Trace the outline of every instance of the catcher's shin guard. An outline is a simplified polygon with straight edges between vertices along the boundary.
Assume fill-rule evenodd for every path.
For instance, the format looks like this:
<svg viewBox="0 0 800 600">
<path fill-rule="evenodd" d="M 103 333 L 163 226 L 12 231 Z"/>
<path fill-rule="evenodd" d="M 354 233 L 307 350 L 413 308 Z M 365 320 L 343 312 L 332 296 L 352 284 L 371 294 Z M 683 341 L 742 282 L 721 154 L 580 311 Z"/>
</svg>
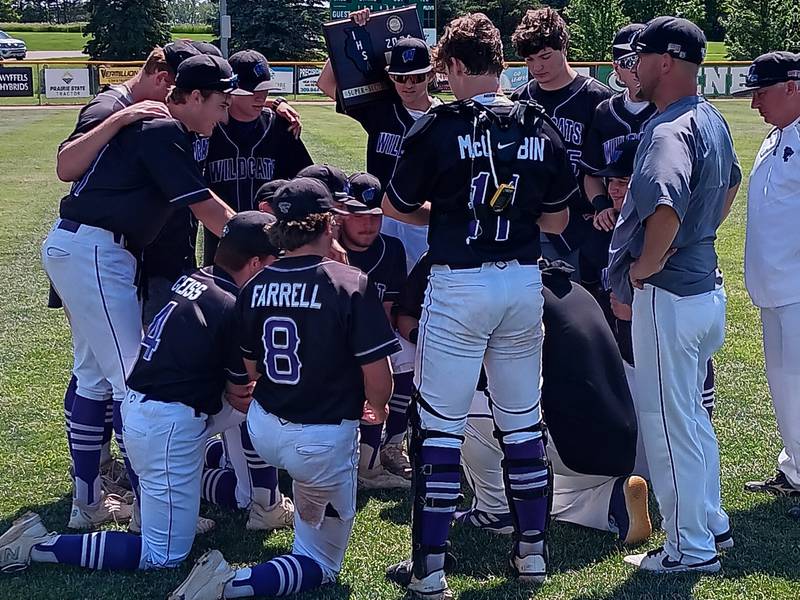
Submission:
<svg viewBox="0 0 800 600">
<path fill-rule="evenodd" d="M 543 424 L 538 424 L 521 430 L 506 432 L 496 429 L 495 435 L 505 456 L 501 462 L 505 490 L 514 526 L 515 551 L 517 556 L 524 557 L 532 553 L 541 554 L 546 552 L 545 539 L 552 501 L 552 468 L 546 456 Z M 524 441 L 511 441 L 521 433 L 535 434 L 532 440 L 528 434 Z"/>
<path fill-rule="evenodd" d="M 419 410 L 419 394 L 415 393 L 409 408 L 410 426 L 409 452 L 412 469 L 412 560 L 414 577 L 421 579 L 436 571 L 444 569 L 453 559 L 447 555 L 447 540 L 451 521 L 460 497 L 460 450 L 456 448 L 445 448 L 434 444 L 437 439 L 454 438 L 463 441 L 463 437 L 422 428 Z"/>
</svg>

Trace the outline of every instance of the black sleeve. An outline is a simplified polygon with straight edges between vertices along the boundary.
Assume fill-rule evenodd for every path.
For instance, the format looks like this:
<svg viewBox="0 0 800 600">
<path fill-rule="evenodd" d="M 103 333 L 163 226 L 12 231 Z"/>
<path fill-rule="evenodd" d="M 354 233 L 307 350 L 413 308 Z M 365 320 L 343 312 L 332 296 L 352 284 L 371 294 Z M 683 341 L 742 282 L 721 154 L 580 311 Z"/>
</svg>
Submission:
<svg viewBox="0 0 800 600">
<path fill-rule="evenodd" d="M 359 290 L 353 293 L 350 298 L 349 338 L 352 351 L 355 358 L 360 365 L 370 364 L 397 352 L 401 350 L 400 344 L 390 326 L 383 307 L 378 297 L 376 287 L 368 283 L 368 278 L 363 272 L 360 276 Z"/>
<path fill-rule="evenodd" d="M 586 174 L 590 175 L 606 167 L 603 149 L 602 128 L 604 117 L 604 113 L 607 112 L 606 103 L 601 103 L 596 110 L 582 147 L 581 168 Z"/>
<path fill-rule="evenodd" d="M 293 179 L 300 170 L 313 164 L 313 161 L 304 143 L 301 139 L 294 137 L 279 117 L 277 117 L 279 120 L 276 125 L 283 128 L 284 133 L 281 134 L 278 140 L 278 146 L 280 150 L 277 161 L 275 179 Z"/>
<path fill-rule="evenodd" d="M 243 361 L 243 355 L 239 338 L 239 333 L 242 329 L 240 324 L 236 305 L 232 304 L 225 311 L 223 317 L 221 350 L 223 353 L 223 363 L 225 366 L 225 371 L 226 379 L 233 384 L 242 385 L 249 383 L 249 377 Z"/>
<path fill-rule="evenodd" d="M 407 272 L 405 250 L 401 242 L 395 238 L 389 238 L 387 242 L 387 251 L 388 267 L 387 287 L 383 297 L 383 301 L 395 303 L 398 301 L 401 290 L 405 282 L 407 276 Z"/>
<path fill-rule="evenodd" d="M 421 318 L 422 306 L 431 266 L 426 254 L 422 256 L 415 266 L 411 270 L 402 288 L 398 302 L 398 310 L 399 314 L 412 317 L 419 320 Z"/>
<path fill-rule="evenodd" d="M 258 338 L 258 334 L 259 328 L 252 323 L 253 316 L 254 314 L 248 305 L 248 301 L 252 292 L 252 286 L 247 286 L 241 290 L 236 302 L 235 312 L 236 314 L 236 338 L 238 342 L 242 357 L 249 360 L 254 361 L 258 360 L 258 349 L 261 342 Z"/>
<path fill-rule="evenodd" d="M 541 212 L 546 213 L 555 213 L 567 208 L 573 196 L 579 193 L 578 184 L 567 152 L 559 133 L 548 124 L 544 126 L 551 149 L 551 158 L 553 169 L 552 177 L 548 191 L 542 203 Z"/>
<path fill-rule="evenodd" d="M 161 118 L 142 126 L 139 158 L 159 189 L 174 207 L 187 206 L 208 199 L 211 193 L 194 156 L 192 145 L 187 135 L 180 130 L 176 123 Z"/>
<path fill-rule="evenodd" d="M 429 112 L 416 122 L 403 141 L 394 174 L 386 189 L 386 193 L 392 205 L 400 213 L 410 213 L 420 208 L 425 202 L 430 191 L 434 188 L 437 171 L 437 159 L 439 155 L 436 151 L 435 138 L 431 133 L 433 126 L 432 120 L 437 117 Z"/>
<path fill-rule="evenodd" d="M 78 138 L 92 130 L 116 112 L 113 104 L 109 102 L 101 102 L 94 100 L 81 109 L 76 125 L 72 133 L 59 145 L 59 149 L 69 142 Z"/>
</svg>

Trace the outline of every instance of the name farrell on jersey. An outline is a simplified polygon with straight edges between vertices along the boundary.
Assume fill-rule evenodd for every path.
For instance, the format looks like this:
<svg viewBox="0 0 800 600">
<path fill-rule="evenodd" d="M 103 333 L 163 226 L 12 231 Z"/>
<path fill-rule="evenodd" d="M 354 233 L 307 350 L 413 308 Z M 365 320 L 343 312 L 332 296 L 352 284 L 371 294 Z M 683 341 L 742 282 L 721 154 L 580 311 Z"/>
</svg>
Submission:
<svg viewBox="0 0 800 600">
<path fill-rule="evenodd" d="M 263 308 L 267 307 L 286 308 L 305 308 L 318 310 L 322 308 L 322 304 L 317 300 L 319 289 L 317 284 L 310 287 L 305 283 L 284 283 L 272 282 L 268 284 L 257 284 L 253 286 L 250 305 L 251 308 Z"/>
</svg>

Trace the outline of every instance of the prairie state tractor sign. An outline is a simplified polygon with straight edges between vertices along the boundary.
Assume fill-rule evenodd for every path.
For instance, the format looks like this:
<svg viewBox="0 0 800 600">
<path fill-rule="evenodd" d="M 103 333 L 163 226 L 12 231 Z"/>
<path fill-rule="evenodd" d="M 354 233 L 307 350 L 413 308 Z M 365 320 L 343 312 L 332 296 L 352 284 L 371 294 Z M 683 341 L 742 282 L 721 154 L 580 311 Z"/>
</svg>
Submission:
<svg viewBox="0 0 800 600">
<path fill-rule="evenodd" d="M 91 96 L 90 87 L 90 77 L 89 70 L 85 68 L 76 68 L 74 69 L 45 69 L 44 73 L 45 89 L 45 96 L 50 99 L 63 98 L 86 98 Z"/>
</svg>

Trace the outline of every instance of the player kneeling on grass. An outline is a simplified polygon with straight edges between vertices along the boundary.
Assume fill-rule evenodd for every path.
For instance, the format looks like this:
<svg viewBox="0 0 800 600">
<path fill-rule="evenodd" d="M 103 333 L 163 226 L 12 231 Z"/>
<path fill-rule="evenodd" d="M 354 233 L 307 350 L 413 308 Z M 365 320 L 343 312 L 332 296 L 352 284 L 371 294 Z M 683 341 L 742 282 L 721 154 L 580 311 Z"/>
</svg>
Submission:
<svg viewBox="0 0 800 600">
<path fill-rule="evenodd" d="M 333 198 L 326 186 L 316 179 L 297 178 L 278 190 L 273 202 L 278 221 L 271 231 L 271 240 L 285 251 L 285 256 L 259 273 L 242 289 L 237 306 L 240 323 L 240 338 L 249 375 L 257 380 L 247 419 L 249 434 L 259 455 L 270 464 L 286 469 L 292 478 L 296 509 L 294 545 L 290 553 L 251 567 L 233 570 L 216 549 L 202 556 L 187 579 L 169 596 L 173 600 L 215 600 L 219 598 L 286 595 L 305 591 L 333 581 L 340 570 L 355 518 L 359 419 L 368 415 L 375 423 L 384 421 L 393 383 L 388 356 L 400 349 L 374 287 L 362 271 L 325 258 L 335 235 L 332 216 Z"/>
<path fill-rule="evenodd" d="M 190 554 L 199 512 L 203 456 L 209 417 L 223 409 L 222 396 L 225 387 L 238 396 L 248 396 L 250 380 L 242 361 L 235 325 L 235 305 L 238 288 L 273 259 L 277 253 L 266 232 L 274 217 L 255 211 L 237 214 L 225 227 L 214 265 L 180 278 L 173 287 L 173 296 L 158 314 L 141 344 L 140 354 L 128 381 L 130 388 L 123 405 L 124 439 L 132 465 L 139 476 L 142 537 L 112 530 L 80 535 L 62 535 L 47 532 L 38 515 L 29 512 L 18 519 L 0 539 L 0 570 L 9 571 L 26 567 L 31 561 L 67 564 L 95 569 L 144 569 L 177 566 Z"/>
</svg>

